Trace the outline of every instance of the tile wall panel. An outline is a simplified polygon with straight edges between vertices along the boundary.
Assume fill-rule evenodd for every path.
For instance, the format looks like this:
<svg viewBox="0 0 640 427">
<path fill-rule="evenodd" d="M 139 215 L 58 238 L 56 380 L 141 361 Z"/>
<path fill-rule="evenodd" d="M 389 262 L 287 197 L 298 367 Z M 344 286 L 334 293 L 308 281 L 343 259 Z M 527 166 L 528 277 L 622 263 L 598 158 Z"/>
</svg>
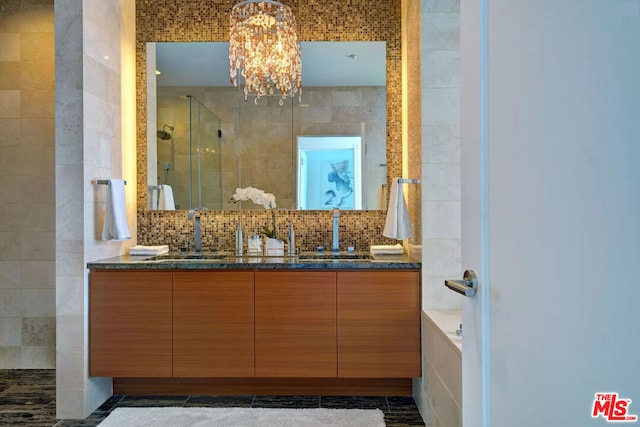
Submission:
<svg viewBox="0 0 640 427">
<path fill-rule="evenodd" d="M 455 309 L 460 307 L 461 297 L 442 286 L 444 279 L 461 276 L 461 188 L 460 153 L 460 112 L 459 53 L 460 13 L 458 0 L 423 1 L 421 48 L 422 68 L 422 86 L 421 90 L 422 108 L 422 168 L 423 172 L 422 199 L 422 214 L 425 222 L 422 236 L 424 273 L 423 278 L 423 309 Z"/>
<path fill-rule="evenodd" d="M 405 7 L 403 21 L 405 37 L 405 46 L 406 79 L 407 93 L 403 96 L 406 110 L 406 127 L 407 131 L 406 144 L 406 177 L 413 179 L 422 179 L 422 118 L 421 114 L 423 101 L 421 96 L 416 96 L 421 90 L 422 85 L 421 78 L 421 40 L 420 3 L 416 1 L 407 1 Z M 423 233 L 422 226 L 422 190 L 424 183 L 418 185 L 407 185 L 407 194 L 410 218 L 414 228 L 414 233 L 410 240 L 410 249 L 421 245 Z"/>
<path fill-rule="evenodd" d="M 54 234 L 55 227 L 54 112 L 54 37 L 53 28 L 54 0 L 32 1 L 0 1 L 0 90 L 0 215 L 0 324 L 0 369 L 28 368 L 55 368 L 55 294 L 53 290 L 55 249 Z"/>
<path fill-rule="evenodd" d="M 187 220 L 187 211 L 148 211 L 138 217 L 138 244 L 153 245 L 168 244 L 172 251 L 194 248 L 193 233 L 193 220 Z M 203 211 L 201 219 L 203 248 L 231 251 L 235 246 L 235 232 L 238 222 L 242 222 L 245 236 L 254 231 L 260 230 L 263 225 L 270 225 L 271 217 L 268 211 Z M 331 247 L 332 241 L 332 211 L 310 211 L 276 210 L 276 227 L 278 236 L 286 237 L 289 223 L 293 221 L 296 232 L 296 246 L 298 250 L 306 251 L 313 250 L 318 246 Z M 349 245 L 360 251 L 368 251 L 370 245 L 379 244 L 395 244 L 396 241 L 382 236 L 386 213 L 382 211 L 340 211 L 340 250 L 345 250 Z"/>
<path fill-rule="evenodd" d="M 111 395 L 110 379 L 87 377 L 88 345 L 87 339 L 88 317 L 86 304 L 88 288 L 87 261 L 123 254 L 136 239 L 115 242 L 101 240 L 101 232 L 105 197 L 108 187 L 94 183 L 97 179 L 120 178 L 135 182 L 135 169 L 124 166 L 128 161 L 133 164 L 135 159 L 133 109 L 125 106 L 135 105 L 134 64 L 135 53 L 133 3 L 126 0 L 87 2 L 76 0 L 55 0 L 56 124 L 55 128 L 56 186 L 56 234 L 55 238 L 56 310 L 56 369 L 58 376 L 56 391 L 56 418 L 84 418 Z M 129 227 L 135 231 L 135 184 L 126 192 Z M 26 356 L 35 361 L 40 357 L 36 350 Z M 33 298 L 34 294 L 24 294 L 28 298 Z"/>
</svg>

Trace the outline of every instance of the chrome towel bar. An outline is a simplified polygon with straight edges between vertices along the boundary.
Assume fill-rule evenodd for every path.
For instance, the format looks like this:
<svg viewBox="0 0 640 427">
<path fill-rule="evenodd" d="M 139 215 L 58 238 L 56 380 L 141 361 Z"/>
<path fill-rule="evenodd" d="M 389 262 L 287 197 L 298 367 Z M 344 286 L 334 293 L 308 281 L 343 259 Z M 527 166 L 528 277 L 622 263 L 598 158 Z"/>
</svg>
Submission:
<svg viewBox="0 0 640 427">
<path fill-rule="evenodd" d="M 101 185 L 110 185 L 110 181 L 108 180 L 96 180 L 96 184 Z M 127 181 L 124 181 L 125 186 L 127 183 Z"/>
</svg>

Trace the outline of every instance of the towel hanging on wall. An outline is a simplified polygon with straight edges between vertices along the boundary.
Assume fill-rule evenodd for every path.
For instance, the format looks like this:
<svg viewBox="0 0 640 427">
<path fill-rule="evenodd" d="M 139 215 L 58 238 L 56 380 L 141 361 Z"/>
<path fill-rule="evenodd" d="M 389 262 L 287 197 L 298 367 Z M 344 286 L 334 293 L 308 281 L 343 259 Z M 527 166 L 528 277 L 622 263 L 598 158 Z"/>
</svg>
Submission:
<svg viewBox="0 0 640 427">
<path fill-rule="evenodd" d="M 401 178 L 393 178 L 387 211 L 387 215 L 383 235 L 386 237 L 402 240 L 413 235 L 413 227 L 411 223 L 401 184 Z"/>
<path fill-rule="evenodd" d="M 126 205 L 124 188 L 125 182 L 120 179 L 110 179 L 107 191 L 104 222 L 102 236 L 102 240 L 124 240 L 131 239 L 131 234 L 129 230 L 126 211 Z"/>
<path fill-rule="evenodd" d="M 158 210 L 175 210 L 175 203 L 171 186 L 166 184 L 161 184 L 159 188 Z"/>
</svg>

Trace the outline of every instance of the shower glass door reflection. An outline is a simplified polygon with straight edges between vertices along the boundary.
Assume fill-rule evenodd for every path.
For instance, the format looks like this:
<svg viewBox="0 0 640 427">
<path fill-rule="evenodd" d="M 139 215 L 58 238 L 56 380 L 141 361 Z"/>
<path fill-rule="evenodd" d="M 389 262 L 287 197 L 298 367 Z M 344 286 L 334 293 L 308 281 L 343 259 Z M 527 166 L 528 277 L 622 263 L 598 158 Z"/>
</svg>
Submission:
<svg viewBox="0 0 640 427">
<path fill-rule="evenodd" d="M 158 94 L 158 108 L 157 117 L 158 123 L 163 123 L 162 132 L 158 131 L 157 148 L 157 183 L 171 186 L 176 209 L 193 209 L 198 208 L 221 209 L 222 203 L 220 160 L 221 149 L 220 118 L 193 96 L 177 94 L 182 88 L 160 87 Z M 168 137 L 163 138 L 165 129 Z"/>
<path fill-rule="evenodd" d="M 191 208 L 221 209 L 222 205 L 220 151 L 220 119 L 194 97 L 190 97 L 190 139 L 189 143 L 190 151 L 190 163 L 189 167 L 190 173 L 190 183 L 189 204 Z"/>
</svg>

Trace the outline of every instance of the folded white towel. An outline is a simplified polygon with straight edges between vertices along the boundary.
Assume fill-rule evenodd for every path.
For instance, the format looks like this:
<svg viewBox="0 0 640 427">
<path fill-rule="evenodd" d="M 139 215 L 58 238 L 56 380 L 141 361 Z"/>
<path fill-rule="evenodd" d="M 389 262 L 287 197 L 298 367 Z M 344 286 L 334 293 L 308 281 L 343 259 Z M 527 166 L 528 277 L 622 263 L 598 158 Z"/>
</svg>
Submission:
<svg viewBox="0 0 640 427">
<path fill-rule="evenodd" d="M 370 250 L 371 254 L 375 255 L 392 254 L 403 254 L 404 250 L 402 244 L 398 244 L 394 245 L 374 245 L 370 246 Z"/>
<path fill-rule="evenodd" d="M 125 182 L 120 179 L 110 179 L 107 191 L 104 222 L 102 236 L 102 240 L 124 240 L 132 238 L 129 230 L 126 211 L 126 205 L 124 188 Z"/>
<path fill-rule="evenodd" d="M 136 245 L 131 247 L 130 247 L 129 251 L 130 255 L 160 255 L 169 252 L 169 245 L 148 246 L 140 245 Z"/>
<path fill-rule="evenodd" d="M 413 234 L 413 227 L 410 220 L 408 211 L 400 183 L 399 184 L 400 178 L 393 178 L 389 200 L 389 204 L 387 210 L 387 215 L 383 235 L 387 237 L 402 240 L 409 237 Z"/>
<path fill-rule="evenodd" d="M 171 185 L 161 184 L 159 189 L 158 210 L 175 210 L 175 203 Z"/>
</svg>

